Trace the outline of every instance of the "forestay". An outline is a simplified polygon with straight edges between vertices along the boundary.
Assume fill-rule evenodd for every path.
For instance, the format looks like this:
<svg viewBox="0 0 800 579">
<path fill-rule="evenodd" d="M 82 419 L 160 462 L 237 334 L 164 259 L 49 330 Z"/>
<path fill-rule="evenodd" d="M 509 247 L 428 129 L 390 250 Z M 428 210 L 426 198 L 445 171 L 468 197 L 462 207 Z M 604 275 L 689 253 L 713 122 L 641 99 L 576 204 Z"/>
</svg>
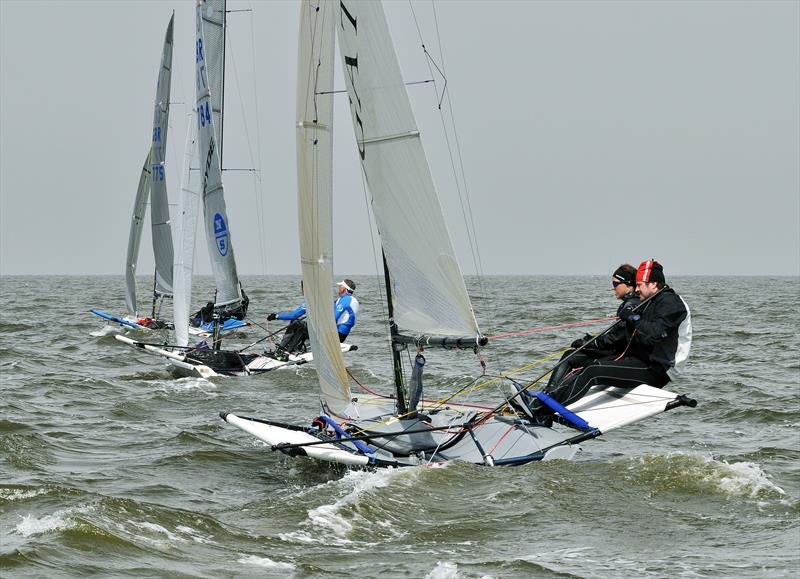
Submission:
<svg viewBox="0 0 800 579">
<path fill-rule="evenodd" d="M 151 211 L 152 239 L 155 262 L 155 291 L 160 294 L 172 295 L 173 291 L 173 243 L 171 230 L 165 172 L 165 165 L 169 112 L 173 42 L 173 13 L 166 32 L 159 72 L 154 111 L 151 157 Z"/>
<path fill-rule="evenodd" d="M 403 330 L 425 334 L 451 336 L 470 336 L 478 334 L 478 328 L 464 282 L 446 226 L 393 46 L 381 3 L 372 1 L 343 0 L 337 3 L 336 23 L 355 133 L 363 168 L 372 198 L 372 205 L 391 280 L 395 324 Z"/>
<path fill-rule="evenodd" d="M 144 213 L 150 190 L 150 171 L 152 150 L 149 150 L 141 171 L 134 206 L 128 244 L 125 273 L 126 277 L 126 303 L 127 313 L 134 317 L 138 317 L 138 308 L 136 294 L 136 271 L 142 231 Z"/>
<path fill-rule="evenodd" d="M 200 167 L 201 171 L 201 190 L 203 194 L 205 228 L 211 262 L 217 290 L 216 305 L 220 306 L 237 303 L 241 298 L 229 223 L 226 213 L 219 152 L 214 129 L 214 121 L 211 109 L 211 97 L 206 68 L 206 49 L 203 37 L 203 25 L 204 15 L 210 10 L 207 2 L 201 2 L 197 8 L 197 31 L 196 56 L 198 135 Z M 216 55 L 211 55 L 212 62 L 216 60 Z"/>
<path fill-rule="evenodd" d="M 299 231 L 302 271 L 308 312 L 310 341 L 316 364 L 325 410 L 341 416 L 351 397 L 337 331 L 332 313 L 333 262 L 332 203 L 332 95 L 334 62 L 334 3 L 323 0 L 303 0 L 301 6 L 298 64 L 297 105 L 297 150 Z"/>
</svg>

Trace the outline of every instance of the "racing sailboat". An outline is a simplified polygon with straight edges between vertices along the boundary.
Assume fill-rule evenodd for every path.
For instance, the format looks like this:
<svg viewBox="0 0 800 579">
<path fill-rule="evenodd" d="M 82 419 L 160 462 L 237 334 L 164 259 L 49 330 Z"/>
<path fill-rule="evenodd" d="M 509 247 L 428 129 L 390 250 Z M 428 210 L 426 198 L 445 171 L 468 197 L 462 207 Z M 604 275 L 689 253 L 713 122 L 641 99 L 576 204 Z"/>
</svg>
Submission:
<svg viewBox="0 0 800 579">
<path fill-rule="evenodd" d="M 136 341 L 124 336 L 115 336 L 118 340 L 167 359 L 174 373 L 208 378 L 220 375 L 237 376 L 254 374 L 304 364 L 314 359 L 312 352 L 290 353 L 281 360 L 269 352 L 255 353 L 220 348 L 219 335 L 244 324 L 235 315 L 247 307 L 238 279 L 230 234 L 230 224 L 225 211 L 224 190 L 221 175 L 221 130 L 223 118 L 222 83 L 224 68 L 225 0 L 202 0 L 197 7 L 196 67 L 197 81 L 197 142 L 198 160 L 187 155 L 187 167 L 200 167 L 198 172 L 184 171 L 179 251 L 176 257 L 175 327 L 176 345 L 169 347 Z M 217 320 L 203 326 L 212 332 L 212 346 L 189 347 L 189 334 L 197 333 L 187 323 L 188 318 L 194 243 L 194 221 L 201 197 L 206 233 L 217 291 L 214 313 Z M 340 344 L 340 353 L 357 349 L 353 344 Z M 190 145 L 187 150 L 195 151 L 195 147 Z M 329 301 L 328 314 L 332 312 Z M 186 142 L 194 142 L 189 136 Z"/>
<path fill-rule="evenodd" d="M 116 316 L 93 308 L 91 312 L 123 328 L 148 329 L 162 329 L 171 327 L 170 323 L 160 318 L 160 310 L 166 297 L 171 297 L 173 292 L 173 245 L 166 184 L 165 167 L 167 136 L 169 124 L 169 117 L 173 40 L 174 11 L 166 31 L 160 63 L 154 108 L 151 145 L 140 174 L 130 230 L 125 273 L 126 285 L 126 315 Z M 155 267 L 152 309 L 149 316 L 142 316 L 137 302 L 136 287 L 136 272 L 145 212 L 149 196 L 150 210 Z"/>
<path fill-rule="evenodd" d="M 676 394 L 644 385 L 631 389 L 597 389 L 567 409 L 559 406 L 556 426 L 536 425 L 517 412 L 507 398 L 494 407 L 457 403 L 450 397 L 438 402 L 423 399 L 424 348 L 479 349 L 488 342 L 480 332 L 446 226 L 380 2 L 352 0 L 303 0 L 301 10 L 298 85 L 298 183 L 302 267 L 320 390 L 321 413 L 304 425 L 221 412 L 220 418 L 268 444 L 271 450 L 298 457 L 308 457 L 349 465 L 384 467 L 410 466 L 461 460 L 484 465 L 514 465 L 554 458 L 573 458 L 582 441 L 692 401 Z M 382 248 L 395 396 L 353 396 L 325 297 L 332 283 L 330 237 L 327 230 L 330 193 L 334 26 L 337 32 L 359 156 L 366 180 Z M 408 379 L 400 355 L 411 346 L 417 350 Z"/>
</svg>

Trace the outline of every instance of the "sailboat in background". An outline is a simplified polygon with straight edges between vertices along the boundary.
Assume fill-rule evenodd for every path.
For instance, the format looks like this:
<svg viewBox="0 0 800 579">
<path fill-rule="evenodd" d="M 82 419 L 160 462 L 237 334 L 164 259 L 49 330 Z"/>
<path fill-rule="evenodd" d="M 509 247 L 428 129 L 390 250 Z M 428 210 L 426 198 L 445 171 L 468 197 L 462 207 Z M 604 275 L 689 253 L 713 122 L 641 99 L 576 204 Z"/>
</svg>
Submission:
<svg viewBox="0 0 800 579">
<path fill-rule="evenodd" d="M 221 171 L 221 156 L 222 92 L 225 5 L 224 0 L 206 0 L 198 3 L 197 12 L 196 66 L 197 82 L 197 149 L 199 158 L 193 159 L 187 153 L 187 167 L 200 167 L 198 172 L 184 171 L 179 249 L 176 255 L 175 328 L 176 344 L 170 348 L 136 341 L 124 336 L 115 336 L 118 340 L 165 358 L 176 374 L 209 377 L 220 375 L 248 375 L 306 363 L 314 359 L 311 352 L 291 353 L 284 359 L 278 359 L 273 352 L 249 353 L 238 350 L 225 350 L 220 347 L 219 335 L 224 331 L 234 329 L 240 312 L 246 311 L 247 304 L 238 279 L 230 233 L 230 225 L 226 212 Z M 212 324 L 213 337 L 211 347 L 189 346 L 188 339 L 193 330 L 187 323 L 188 318 L 195 236 L 195 222 L 201 197 L 209 252 L 217 290 L 214 312 L 216 320 Z M 337 344 L 340 352 L 358 349 L 350 344 Z M 332 306 L 329 298 L 327 313 L 333 323 Z"/>
<path fill-rule="evenodd" d="M 174 16 L 173 12 L 166 31 L 160 64 L 155 98 L 151 148 L 142 167 L 134 206 L 129 238 L 125 273 L 126 285 L 126 315 L 119 317 L 94 309 L 91 312 L 122 328 L 150 329 L 162 329 L 172 327 L 170 323 L 160 318 L 160 311 L 165 297 L 173 297 L 173 246 L 165 172 L 166 149 L 169 121 Z M 152 309 L 149 316 L 141 317 L 136 294 L 136 272 L 145 212 L 149 196 L 150 210 L 155 267 Z"/>
<path fill-rule="evenodd" d="M 579 442 L 683 404 L 689 399 L 645 385 L 632 389 L 598 389 L 558 415 L 565 427 L 536 426 L 509 408 L 507 398 L 495 407 L 456 403 L 451 396 L 440 402 L 423 400 L 423 348 L 478 349 L 488 341 L 481 335 L 447 229 L 380 1 L 303 0 L 301 10 L 298 85 L 298 185 L 302 268 L 320 388 L 321 413 L 305 426 L 223 412 L 222 419 L 267 443 L 273 451 L 351 465 L 374 466 L 407 466 L 461 460 L 484 465 L 513 465 L 553 458 L 573 458 Z M 334 29 L 336 27 L 359 156 L 368 187 L 382 248 L 395 396 L 370 395 L 353 397 L 325 298 L 332 284 L 332 260 L 329 225 Z M 411 345 L 417 352 L 407 381 L 400 355 Z"/>
</svg>

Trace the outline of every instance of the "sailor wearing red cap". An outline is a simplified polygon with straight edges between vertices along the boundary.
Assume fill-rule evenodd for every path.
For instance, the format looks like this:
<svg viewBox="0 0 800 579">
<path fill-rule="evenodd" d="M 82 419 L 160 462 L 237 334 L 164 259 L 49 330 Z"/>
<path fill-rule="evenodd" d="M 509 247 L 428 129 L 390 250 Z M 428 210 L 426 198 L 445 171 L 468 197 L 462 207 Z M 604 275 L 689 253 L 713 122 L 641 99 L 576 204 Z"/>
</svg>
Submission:
<svg viewBox="0 0 800 579">
<path fill-rule="evenodd" d="M 644 303 L 636 309 L 621 309 L 618 315 L 625 322 L 627 343 L 623 352 L 618 358 L 609 360 L 597 360 L 589 364 L 582 370 L 569 376 L 553 388 L 548 388 L 548 395 L 566 407 L 581 398 L 594 385 L 633 387 L 643 384 L 661 388 L 680 374 L 689 355 L 692 333 L 690 312 L 686 303 L 673 289 L 666 285 L 663 268 L 659 262 L 651 259 L 641 263 L 636 274 L 636 290 Z M 534 422 L 547 422 L 553 411 L 533 398 L 528 402 L 532 410 Z"/>
</svg>

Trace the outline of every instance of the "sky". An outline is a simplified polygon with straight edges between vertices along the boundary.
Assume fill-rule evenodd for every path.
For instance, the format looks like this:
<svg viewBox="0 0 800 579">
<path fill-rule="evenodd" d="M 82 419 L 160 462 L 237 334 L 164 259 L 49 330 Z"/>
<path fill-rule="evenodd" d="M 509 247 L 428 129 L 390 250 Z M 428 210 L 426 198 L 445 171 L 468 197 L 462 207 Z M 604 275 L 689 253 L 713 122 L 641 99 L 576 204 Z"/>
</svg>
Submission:
<svg viewBox="0 0 800 579">
<path fill-rule="evenodd" d="M 414 2 L 385 1 L 388 23 L 407 83 L 433 78 L 420 44 L 425 44 L 448 81 L 442 116 L 436 108 L 445 82 L 412 85 L 408 88 L 448 226 L 465 274 L 571 275 L 609 273 L 621 263 L 659 258 L 668 275 L 800 275 L 800 1 L 762 1 L 460 1 Z M 157 74 L 166 25 L 175 10 L 175 46 L 166 172 L 172 202 L 177 203 L 188 115 L 194 96 L 194 1 L 101 2 L 0 0 L 0 275 L 53 274 L 123 274 L 131 214 L 140 170 L 149 146 Z M 229 0 L 223 173 L 232 240 L 240 274 L 299 274 L 294 123 L 298 6 L 295 2 Z M 368 208 L 345 94 L 335 104 L 334 196 L 335 262 L 337 273 L 353 276 L 378 273 Z M 148 231 L 145 227 L 138 272 L 143 275 L 154 268 Z M 196 271 L 210 273 L 202 239 Z M 471 251 L 467 225 L 473 223 L 478 252 Z M 336 88 L 345 88 L 339 72 Z"/>
</svg>

